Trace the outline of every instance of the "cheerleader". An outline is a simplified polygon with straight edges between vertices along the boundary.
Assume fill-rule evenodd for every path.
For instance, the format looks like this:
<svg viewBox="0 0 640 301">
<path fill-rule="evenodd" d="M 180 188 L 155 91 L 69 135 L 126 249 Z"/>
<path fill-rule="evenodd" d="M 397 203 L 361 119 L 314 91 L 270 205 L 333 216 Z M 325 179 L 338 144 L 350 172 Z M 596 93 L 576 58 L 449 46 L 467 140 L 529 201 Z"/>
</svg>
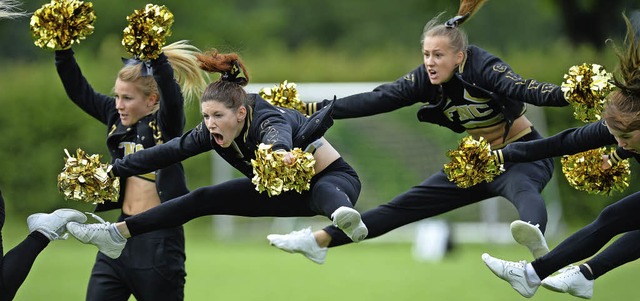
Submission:
<svg viewBox="0 0 640 301">
<path fill-rule="evenodd" d="M 517 292 L 526 297 L 532 297 L 540 285 L 554 291 L 567 292 L 571 295 L 587 299 L 592 297 L 593 293 L 594 280 L 616 267 L 640 258 L 640 222 L 637 217 L 637 213 L 640 208 L 640 193 L 636 192 L 606 207 L 594 221 L 567 238 L 547 254 L 529 263 L 525 261 L 511 262 L 495 258 L 486 253 L 482 255 L 482 259 L 493 273 L 510 284 Z M 623 50 L 615 49 L 620 60 L 620 78 L 615 78 L 615 84 L 619 88 L 608 95 L 604 107 L 602 120 L 577 128 L 566 130 L 549 138 L 532 142 L 511 144 L 500 151 L 505 161 L 522 162 L 544 158 L 572 154 L 613 144 L 618 144 L 618 150 L 606 158 L 603 168 L 608 168 L 623 158 L 633 158 L 640 161 L 640 86 L 640 48 L 636 40 L 636 35 L 629 20 L 624 16 L 627 27 L 626 41 L 628 48 Z M 592 256 L 619 234 L 624 234 L 596 256 L 577 266 L 564 267 L 588 258 Z M 561 269 L 559 274 L 550 276 L 555 272 Z"/>
</svg>

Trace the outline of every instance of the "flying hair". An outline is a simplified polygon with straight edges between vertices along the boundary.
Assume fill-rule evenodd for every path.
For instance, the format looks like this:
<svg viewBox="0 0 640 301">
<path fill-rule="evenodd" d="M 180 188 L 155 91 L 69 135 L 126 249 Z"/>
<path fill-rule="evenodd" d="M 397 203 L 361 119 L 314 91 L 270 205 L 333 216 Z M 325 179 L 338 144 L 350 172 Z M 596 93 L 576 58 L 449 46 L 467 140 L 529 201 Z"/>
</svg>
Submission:
<svg viewBox="0 0 640 301">
<path fill-rule="evenodd" d="M 182 91 L 187 101 L 201 95 L 207 85 L 208 79 L 208 74 L 205 73 L 200 69 L 199 62 L 196 56 L 201 51 L 196 47 L 191 45 L 185 40 L 181 40 L 165 46 L 162 49 L 169 61 L 176 75 L 176 78 L 182 87 Z"/>
<path fill-rule="evenodd" d="M 0 19 L 11 19 L 20 17 L 28 15 L 27 14 L 26 12 L 15 11 L 21 3 L 19 1 L 9 0 L 0 0 Z"/>
<path fill-rule="evenodd" d="M 195 55 L 200 63 L 200 68 L 208 72 L 215 73 L 220 73 L 224 76 L 220 80 L 227 80 L 238 84 L 244 86 L 248 83 L 249 79 L 248 73 L 238 54 L 236 53 L 227 53 L 225 54 L 221 53 L 215 48 L 204 53 Z"/>
<path fill-rule="evenodd" d="M 458 12 L 458 16 L 463 16 L 468 15 L 467 19 L 471 18 L 480 8 L 487 0 L 461 0 L 460 5 Z"/>
<path fill-rule="evenodd" d="M 620 76 L 614 76 L 614 84 L 624 92 L 640 96 L 640 48 L 636 39 L 636 33 L 633 26 L 627 17 L 623 12 L 623 18 L 626 24 L 627 30 L 622 49 L 613 43 L 613 47 L 619 60 L 619 64 L 618 68 Z"/>
<path fill-rule="evenodd" d="M 461 0 L 460 5 L 458 12 L 456 16 L 448 20 L 444 24 L 446 28 L 456 28 L 461 25 L 473 16 L 479 9 L 487 0 Z"/>
<path fill-rule="evenodd" d="M 627 28 L 625 39 L 621 48 L 610 40 L 606 42 L 611 42 L 616 55 L 619 59 L 619 63 L 616 70 L 620 73 L 614 76 L 614 84 L 620 89 L 612 91 L 608 96 L 605 103 L 602 117 L 606 122 L 607 126 L 616 130 L 623 132 L 628 132 L 640 130 L 640 48 L 636 39 L 636 33 L 633 26 L 624 13 L 622 14 Z"/>
</svg>

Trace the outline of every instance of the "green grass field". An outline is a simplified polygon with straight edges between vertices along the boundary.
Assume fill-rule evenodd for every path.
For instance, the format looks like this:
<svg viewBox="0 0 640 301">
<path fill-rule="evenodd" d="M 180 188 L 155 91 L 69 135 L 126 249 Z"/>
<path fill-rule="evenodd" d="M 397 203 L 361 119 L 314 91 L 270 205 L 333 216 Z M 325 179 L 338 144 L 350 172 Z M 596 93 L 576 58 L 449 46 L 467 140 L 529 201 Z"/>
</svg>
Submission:
<svg viewBox="0 0 640 301">
<path fill-rule="evenodd" d="M 516 245 L 494 245 L 472 244 L 457 245 L 453 252 L 441 262 L 417 262 L 412 256 L 410 243 L 393 244 L 368 242 L 332 249 L 325 264 L 318 265 L 297 254 L 288 254 L 268 245 L 266 239 L 246 239 L 241 242 L 218 242 L 212 239 L 206 219 L 187 224 L 187 271 L 186 300 L 261 300 L 336 300 L 472 300 L 477 301 L 524 300 L 507 283 L 494 276 L 485 266 L 479 256 L 485 251 L 497 257 L 512 260 L 529 259 L 531 255 L 523 248 Z M 97 248 L 70 239 L 66 241 L 57 241 L 50 244 L 37 260 L 32 271 L 16 297 L 15 301 L 52 300 L 83 300 L 90 271 Z M 597 280 L 593 300 L 638 300 L 640 287 L 636 288 L 639 266 L 636 262 L 620 268 Z M 13 221 L 5 227 L 5 251 L 22 239 L 27 231 L 25 224 Z M 532 299 L 541 300 L 578 300 L 570 295 L 555 293 L 541 288 Z M 258 237 L 263 237 L 266 233 L 253 233 Z"/>
</svg>

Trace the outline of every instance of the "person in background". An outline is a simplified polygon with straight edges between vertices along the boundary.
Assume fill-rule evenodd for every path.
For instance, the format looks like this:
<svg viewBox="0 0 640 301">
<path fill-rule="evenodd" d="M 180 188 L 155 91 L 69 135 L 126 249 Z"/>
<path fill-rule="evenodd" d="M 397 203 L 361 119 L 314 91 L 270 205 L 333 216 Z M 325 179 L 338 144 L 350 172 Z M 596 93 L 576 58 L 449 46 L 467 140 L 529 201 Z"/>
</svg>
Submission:
<svg viewBox="0 0 640 301">
<path fill-rule="evenodd" d="M 429 21 L 424 28 L 422 39 L 423 64 L 394 82 L 381 85 L 370 92 L 352 95 L 336 100 L 333 116 L 337 119 L 363 117 L 391 111 L 423 102 L 417 114 L 419 121 L 431 123 L 445 127 L 457 133 L 466 132 L 477 140 L 482 137 L 490 144 L 492 149 L 499 149 L 515 141 L 528 141 L 542 138 L 525 114 L 527 103 L 539 106 L 568 106 L 560 86 L 524 78 L 513 71 L 507 63 L 481 48 L 468 44 L 467 36 L 460 26 L 472 16 L 485 1 L 462 0 L 457 16 L 441 23 L 438 16 Z M 550 158 L 531 162 L 505 164 L 506 171 L 490 183 L 483 183 L 467 188 L 461 188 L 449 180 L 443 170 L 434 174 L 387 203 L 362 213 L 362 218 L 369 230 L 368 239 L 377 237 L 407 224 L 434 216 L 496 196 L 501 196 L 512 202 L 521 218 L 510 225 L 515 240 L 528 248 L 536 259 L 549 251 L 543 234 L 548 220 L 545 203 L 540 193 L 552 177 L 554 165 Z M 290 253 L 300 253 L 309 258 L 322 258 L 314 262 L 324 262 L 328 248 L 340 246 L 352 242 L 334 227 L 330 226 L 313 233 L 309 228 L 285 234 L 272 234 L 267 237 L 272 245 Z M 326 105 L 326 101 L 308 104 L 307 110 L 311 112 Z"/>
<path fill-rule="evenodd" d="M 157 58 L 147 61 L 132 59 L 124 60 L 124 65 L 118 72 L 113 90 L 113 96 L 96 92 L 83 75 L 71 48 L 55 51 L 55 66 L 68 97 L 85 112 L 106 126 L 106 144 L 113 161 L 162 144 L 183 133 L 186 120 L 184 112 L 185 100 L 180 83 L 175 78 L 182 79 L 186 97 L 206 85 L 205 76 L 200 70 L 194 55 L 199 50 L 183 40 L 163 47 L 162 52 Z M 183 300 L 185 281 L 185 245 L 183 227 L 176 226 L 145 234 L 132 239 L 118 259 L 112 259 L 98 252 L 89 281 L 86 296 L 86 301 L 127 301 L 132 294 L 137 300 Z M 95 212 L 120 209 L 119 220 L 142 213 L 170 199 L 186 194 L 188 190 L 182 165 L 177 163 L 150 170 L 143 175 L 120 178 L 120 193 L 117 202 L 108 202 L 97 205 Z"/>
</svg>

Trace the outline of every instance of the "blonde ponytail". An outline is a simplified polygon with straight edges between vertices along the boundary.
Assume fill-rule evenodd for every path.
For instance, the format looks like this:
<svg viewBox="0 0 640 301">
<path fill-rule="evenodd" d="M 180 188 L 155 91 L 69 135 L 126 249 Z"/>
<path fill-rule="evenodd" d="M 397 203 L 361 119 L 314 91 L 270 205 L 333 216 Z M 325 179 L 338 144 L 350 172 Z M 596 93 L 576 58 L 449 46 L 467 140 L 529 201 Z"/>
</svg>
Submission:
<svg viewBox="0 0 640 301">
<path fill-rule="evenodd" d="M 165 46 L 162 49 L 172 66 L 176 75 L 176 78 L 181 85 L 184 97 L 187 102 L 194 98 L 199 98 L 208 84 L 209 78 L 208 74 L 201 70 L 196 55 L 200 53 L 200 50 L 196 47 L 190 44 L 185 40 L 181 40 Z"/>
</svg>

